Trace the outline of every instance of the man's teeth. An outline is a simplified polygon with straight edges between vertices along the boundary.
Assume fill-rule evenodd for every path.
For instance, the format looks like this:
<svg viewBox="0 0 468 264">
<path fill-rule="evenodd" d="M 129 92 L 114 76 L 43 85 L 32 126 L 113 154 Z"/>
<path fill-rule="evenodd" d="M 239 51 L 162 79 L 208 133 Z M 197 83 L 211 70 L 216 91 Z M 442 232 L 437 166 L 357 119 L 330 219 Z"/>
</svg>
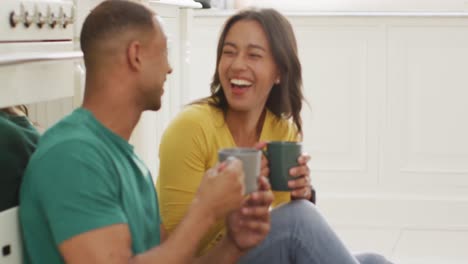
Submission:
<svg viewBox="0 0 468 264">
<path fill-rule="evenodd" d="M 251 86 L 252 84 L 252 83 L 246 80 L 238 79 L 231 79 L 231 84 L 238 86 Z"/>
</svg>

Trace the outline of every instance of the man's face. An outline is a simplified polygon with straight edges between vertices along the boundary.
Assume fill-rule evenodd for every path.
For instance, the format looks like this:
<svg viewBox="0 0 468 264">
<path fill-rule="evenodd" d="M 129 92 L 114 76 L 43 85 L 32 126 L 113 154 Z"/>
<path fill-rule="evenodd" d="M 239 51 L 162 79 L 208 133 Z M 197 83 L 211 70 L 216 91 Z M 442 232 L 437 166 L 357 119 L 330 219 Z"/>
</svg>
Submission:
<svg viewBox="0 0 468 264">
<path fill-rule="evenodd" d="M 169 64 L 168 60 L 167 39 L 159 24 L 155 21 L 156 30 L 149 39 L 148 43 L 145 47 L 146 51 L 143 63 L 144 65 L 142 73 L 143 83 L 143 94 L 146 104 L 145 108 L 148 110 L 159 110 L 161 106 L 161 98 L 164 92 L 164 84 L 166 80 L 166 76 L 172 72 L 172 68 Z"/>
</svg>

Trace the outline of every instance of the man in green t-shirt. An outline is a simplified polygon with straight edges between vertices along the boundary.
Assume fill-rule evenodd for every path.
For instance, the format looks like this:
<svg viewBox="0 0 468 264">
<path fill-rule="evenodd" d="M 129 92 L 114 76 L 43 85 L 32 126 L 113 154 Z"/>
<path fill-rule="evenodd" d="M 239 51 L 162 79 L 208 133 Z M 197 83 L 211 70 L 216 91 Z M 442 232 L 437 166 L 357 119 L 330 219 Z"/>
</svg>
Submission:
<svg viewBox="0 0 468 264">
<path fill-rule="evenodd" d="M 265 179 L 261 178 L 259 191 L 252 194 L 247 199 L 243 197 L 243 175 L 240 161 L 232 160 L 218 165 L 207 172 L 184 219 L 169 237 L 165 233 L 160 220 L 157 196 L 149 170 L 135 154 L 128 140 L 143 111 L 160 109 L 166 75 L 172 72 L 167 59 L 167 41 L 155 14 L 144 6 L 130 1 L 114 0 L 103 2 L 90 13 L 84 22 L 80 39 L 87 71 L 85 93 L 83 105 L 51 128 L 42 136 L 26 170 L 20 194 L 20 220 L 24 239 L 25 263 L 234 263 L 244 254 L 263 240 L 270 228 L 268 208 L 272 201 L 272 194 Z M 217 221 L 225 218 L 228 224 L 228 235 L 207 254 L 199 258 L 194 257 L 198 244 L 209 228 Z"/>
</svg>

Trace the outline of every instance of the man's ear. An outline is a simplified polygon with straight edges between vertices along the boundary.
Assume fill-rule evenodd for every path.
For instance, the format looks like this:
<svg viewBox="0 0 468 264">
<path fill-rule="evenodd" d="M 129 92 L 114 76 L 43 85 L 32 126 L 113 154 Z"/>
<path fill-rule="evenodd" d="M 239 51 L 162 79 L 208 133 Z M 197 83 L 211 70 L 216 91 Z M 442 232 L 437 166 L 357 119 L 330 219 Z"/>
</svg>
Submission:
<svg viewBox="0 0 468 264">
<path fill-rule="evenodd" d="M 130 69 L 134 71 L 140 71 L 141 67 L 142 67 L 141 63 L 142 53 L 141 55 L 142 50 L 141 43 L 138 41 L 131 41 L 127 48 L 126 56 L 127 54 L 127 59 Z"/>
</svg>

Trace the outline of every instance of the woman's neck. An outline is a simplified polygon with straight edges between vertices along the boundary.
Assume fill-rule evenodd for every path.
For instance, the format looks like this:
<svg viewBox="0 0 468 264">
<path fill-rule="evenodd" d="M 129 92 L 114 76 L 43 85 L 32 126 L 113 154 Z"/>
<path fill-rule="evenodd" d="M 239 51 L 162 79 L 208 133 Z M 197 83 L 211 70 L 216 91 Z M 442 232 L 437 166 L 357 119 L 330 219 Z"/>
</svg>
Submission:
<svg viewBox="0 0 468 264">
<path fill-rule="evenodd" d="M 265 107 L 262 111 L 254 112 L 244 112 L 228 110 L 226 114 L 226 122 L 235 143 L 239 147 L 252 147 L 259 141 L 263 126 L 266 114 L 266 110 Z"/>
</svg>

